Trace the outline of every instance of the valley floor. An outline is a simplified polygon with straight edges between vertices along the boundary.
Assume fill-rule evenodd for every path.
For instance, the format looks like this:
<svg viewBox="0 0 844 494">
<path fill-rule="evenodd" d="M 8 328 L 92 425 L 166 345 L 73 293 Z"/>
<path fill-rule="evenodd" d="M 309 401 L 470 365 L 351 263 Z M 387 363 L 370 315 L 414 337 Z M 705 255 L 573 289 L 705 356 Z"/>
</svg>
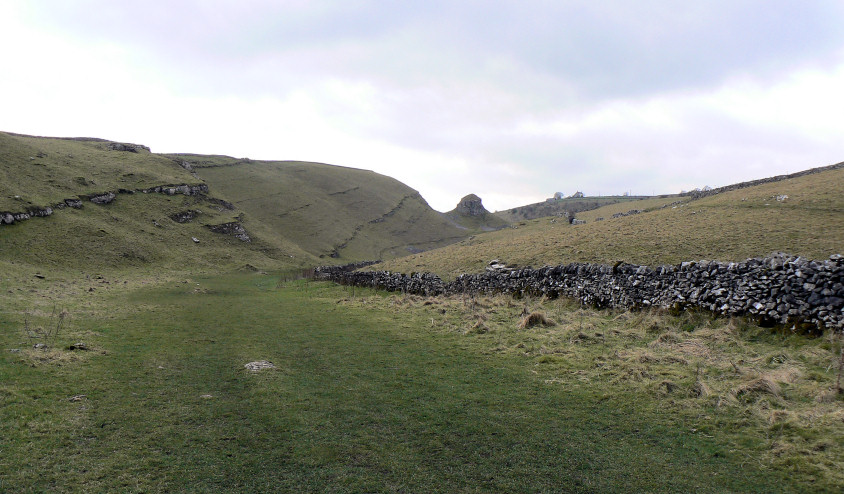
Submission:
<svg viewBox="0 0 844 494">
<path fill-rule="evenodd" d="M 24 322 L 48 328 L 57 322 L 48 297 L 29 307 L 17 294 L 0 312 L 0 492 L 184 491 L 439 492 L 834 492 L 844 479 L 844 409 L 840 398 L 822 393 L 834 383 L 833 359 L 841 343 L 830 338 L 772 335 L 728 321 L 714 321 L 704 317 L 595 312 L 560 302 L 501 299 L 421 299 L 256 274 L 186 278 L 76 294 L 60 299 L 68 313 L 58 338 L 46 349 L 34 349 L 22 330 Z M 541 312 L 555 324 L 518 329 L 521 312 Z M 249 372 L 243 364 L 263 359 L 276 368 Z M 777 389 L 741 387 L 765 376 Z M 82 341 L 88 350 L 67 350 L 69 345 Z"/>
</svg>

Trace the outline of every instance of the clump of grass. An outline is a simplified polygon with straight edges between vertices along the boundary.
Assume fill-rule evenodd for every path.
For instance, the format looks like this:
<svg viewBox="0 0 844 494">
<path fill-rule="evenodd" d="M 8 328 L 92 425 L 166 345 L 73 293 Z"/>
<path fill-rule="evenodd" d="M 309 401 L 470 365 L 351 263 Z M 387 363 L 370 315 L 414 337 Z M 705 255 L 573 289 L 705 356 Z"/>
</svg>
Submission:
<svg viewBox="0 0 844 494">
<path fill-rule="evenodd" d="M 654 347 L 677 344 L 683 341 L 681 337 L 674 333 L 670 332 L 666 332 L 659 335 L 654 341 L 650 343 L 650 346 Z"/>
<path fill-rule="evenodd" d="M 749 394 L 756 393 L 768 394 L 777 397 L 781 397 L 781 390 L 779 385 L 772 379 L 766 376 L 761 376 L 750 381 L 743 383 L 733 390 L 731 394 L 736 397 Z"/>
<path fill-rule="evenodd" d="M 708 397 L 712 395 L 712 391 L 710 387 L 702 380 L 698 379 L 693 385 L 690 390 L 690 396 L 694 398 L 704 398 Z"/>
<path fill-rule="evenodd" d="M 472 324 L 466 332 L 466 334 L 483 334 L 489 331 L 489 329 L 486 325 L 483 320 L 479 318 L 474 324 Z"/>
<path fill-rule="evenodd" d="M 832 403 L 841 397 L 841 393 L 836 389 L 830 389 L 820 392 L 815 398 L 816 403 Z"/>
<path fill-rule="evenodd" d="M 546 314 L 539 312 L 531 312 L 522 319 L 519 324 L 519 329 L 526 329 L 540 325 L 546 327 L 550 326 L 554 326 L 557 324 L 555 322 L 547 318 Z"/>
</svg>

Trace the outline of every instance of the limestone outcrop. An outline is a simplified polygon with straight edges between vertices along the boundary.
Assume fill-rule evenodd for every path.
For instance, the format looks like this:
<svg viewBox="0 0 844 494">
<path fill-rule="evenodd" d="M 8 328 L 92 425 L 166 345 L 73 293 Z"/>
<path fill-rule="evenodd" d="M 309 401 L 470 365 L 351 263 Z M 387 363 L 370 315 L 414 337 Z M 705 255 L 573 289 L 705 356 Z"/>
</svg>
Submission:
<svg viewBox="0 0 844 494">
<path fill-rule="evenodd" d="M 474 194 L 469 194 L 461 199 L 455 210 L 458 214 L 477 217 L 486 215 L 490 213 L 483 206 L 481 198 Z"/>
<path fill-rule="evenodd" d="M 66 207 L 81 209 L 83 205 L 83 199 L 99 205 L 106 205 L 111 203 L 121 194 L 148 193 L 159 193 L 169 195 L 182 194 L 192 196 L 209 193 L 209 187 L 205 184 L 178 184 L 176 185 L 164 185 L 141 189 L 130 190 L 121 188 L 116 191 L 108 191 L 92 194 L 80 195 L 75 198 L 67 198 L 51 206 L 38 207 L 34 206 L 24 211 L 13 212 L 9 211 L 0 211 L 0 226 L 9 225 L 37 217 L 44 217 L 52 215 L 55 209 L 62 209 Z M 209 198 L 210 201 L 226 209 L 234 209 L 234 205 L 222 200 Z"/>
<path fill-rule="evenodd" d="M 215 233 L 218 233 L 233 236 L 238 239 L 245 242 L 252 242 L 244 227 L 239 222 L 235 221 L 216 225 L 206 225 L 208 229 Z"/>
</svg>

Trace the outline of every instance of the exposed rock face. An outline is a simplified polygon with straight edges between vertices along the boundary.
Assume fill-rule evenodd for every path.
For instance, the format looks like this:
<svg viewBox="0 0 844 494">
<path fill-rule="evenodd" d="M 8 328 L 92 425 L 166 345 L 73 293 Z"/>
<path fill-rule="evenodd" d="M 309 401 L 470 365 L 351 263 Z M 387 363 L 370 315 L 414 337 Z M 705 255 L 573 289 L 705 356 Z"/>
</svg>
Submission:
<svg viewBox="0 0 844 494">
<path fill-rule="evenodd" d="M 169 217 L 174 221 L 180 223 L 186 223 L 190 222 L 203 212 L 196 210 L 188 210 L 183 212 L 175 213 Z"/>
<path fill-rule="evenodd" d="M 140 189 L 139 192 L 146 193 L 162 193 L 168 195 L 173 195 L 182 194 L 190 196 L 208 192 L 209 190 L 207 184 L 198 184 L 194 185 L 186 184 L 182 184 L 178 185 L 165 185 L 153 187 L 145 189 Z"/>
<path fill-rule="evenodd" d="M 761 323 L 828 328 L 844 332 L 844 255 L 835 255 L 824 261 L 814 261 L 784 254 L 775 254 L 769 257 L 749 259 L 743 262 L 702 261 L 652 267 L 618 263 L 614 266 L 584 263 L 578 263 L 533 269 L 500 268 L 501 263 L 481 274 L 461 275 L 453 282 L 445 283 L 436 275 L 425 273 L 408 275 L 385 272 L 349 272 L 337 267 L 321 267 L 314 270 L 317 276 L 345 284 L 374 287 L 394 291 L 426 295 L 464 293 L 501 293 L 555 297 L 566 296 L 600 307 L 637 308 L 651 307 L 676 308 L 696 307 L 725 315 L 745 315 L 758 319 Z"/>
<path fill-rule="evenodd" d="M 612 215 L 612 218 L 618 218 L 633 215 L 640 214 L 644 211 L 637 209 L 633 209 L 626 212 L 627 213 L 623 212 L 616 213 Z"/>
<path fill-rule="evenodd" d="M 150 153 L 150 148 L 146 146 L 142 145 L 126 143 L 121 143 L 113 142 L 108 144 L 108 149 L 114 151 L 120 151 L 137 153 L 142 150 Z"/>
<path fill-rule="evenodd" d="M 276 366 L 271 362 L 265 360 L 250 362 L 244 365 L 245 368 L 250 371 L 255 372 L 267 369 L 274 369 Z"/>
<path fill-rule="evenodd" d="M 212 232 L 224 234 L 233 236 L 245 242 L 251 242 L 251 239 L 242 225 L 238 222 L 230 222 L 217 225 L 206 225 Z"/>
<path fill-rule="evenodd" d="M 107 193 L 92 195 L 88 197 L 90 201 L 96 204 L 108 204 L 112 202 L 116 197 L 115 193 L 111 192 L 107 192 Z"/>
<path fill-rule="evenodd" d="M 46 217 L 53 214 L 53 210 L 50 206 L 42 208 L 32 208 L 24 212 L 0 212 L 0 225 L 10 225 L 16 222 L 24 221 L 36 217 Z"/>
<path fill-rule="evenodd" d="M 489 213 L 482 204 L 481 198 L 474 194 L 469 194 L 461 199 L 456 208 L 456 212 L 462 215 L 479 217 Z"/>
</svg>

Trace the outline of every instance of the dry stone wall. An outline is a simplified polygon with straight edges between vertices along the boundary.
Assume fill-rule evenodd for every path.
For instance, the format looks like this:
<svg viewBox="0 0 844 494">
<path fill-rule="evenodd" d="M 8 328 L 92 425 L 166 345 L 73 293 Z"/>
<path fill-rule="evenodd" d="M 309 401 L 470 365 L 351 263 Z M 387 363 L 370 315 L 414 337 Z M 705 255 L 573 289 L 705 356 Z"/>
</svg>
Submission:
<svg viewBox="0 0 844 494">
<path fill-rule="evenodd" d="M 516 269 L 494 264 L 482 274 L 465 274 L 448 283 L 431 273 L 402 274 L 385 271 L 349 271 L 347 267 L 328 266 L 315 269 L 315 277 L 350 285 L 363 286 L 422 295 L 441 295 L 465 293 L 500 293 L 524 296 L 570 297 L 598 307 L 637 309 L 652 307 L 679 309 L 699 308 L 723 315 L 752 317 L 764 324 L 789 326 L 798 329 L 828 328 L 844 332 L 844 255 L 835 255 L 826 260 L 818 261 L 779 253 L 763 258 L 755 258 L 740 262 L 701 261 L 653 267 L 619 263 L 615 265 L 576 263 L 550 267 Z"/>
</svg>

